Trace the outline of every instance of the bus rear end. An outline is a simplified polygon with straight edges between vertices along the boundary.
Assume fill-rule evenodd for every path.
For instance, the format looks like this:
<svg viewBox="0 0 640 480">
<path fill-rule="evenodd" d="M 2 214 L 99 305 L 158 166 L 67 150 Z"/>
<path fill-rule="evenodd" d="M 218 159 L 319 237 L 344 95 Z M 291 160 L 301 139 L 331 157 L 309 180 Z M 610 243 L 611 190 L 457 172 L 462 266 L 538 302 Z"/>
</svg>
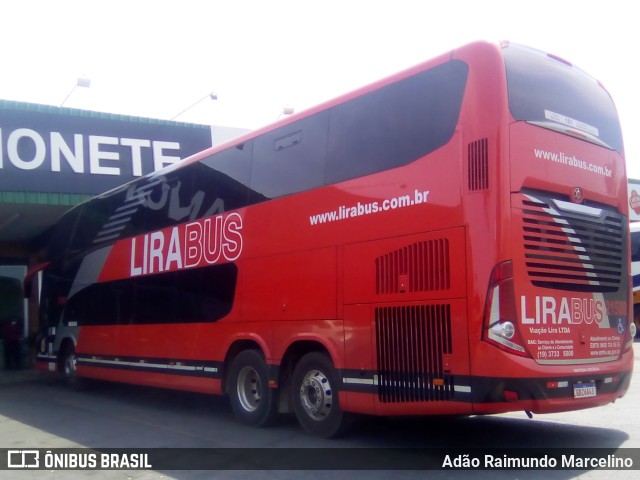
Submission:
<svg viewBox="0 0 640 480">
<path fill-rule="evenodd" d="M 482 343 L 475 360 L 474 411 L 488 413 L 520 409 L 541 413 L 585 408 L 615 401 L 628 390 L 632 367 L 632 345 L 634 330 L 630 308 L 628 223 L 625 168 L 621 133 L 614 105 L 606 90 L 596 81 L 563 59 L 515 45 L 503 45 L 511 120 L 508 129 L 508 177 L 502 180 L 510 186 L 510 222 L 500 228 L 509 248 L 490 276 L 483 322 Z"/>
</svg>

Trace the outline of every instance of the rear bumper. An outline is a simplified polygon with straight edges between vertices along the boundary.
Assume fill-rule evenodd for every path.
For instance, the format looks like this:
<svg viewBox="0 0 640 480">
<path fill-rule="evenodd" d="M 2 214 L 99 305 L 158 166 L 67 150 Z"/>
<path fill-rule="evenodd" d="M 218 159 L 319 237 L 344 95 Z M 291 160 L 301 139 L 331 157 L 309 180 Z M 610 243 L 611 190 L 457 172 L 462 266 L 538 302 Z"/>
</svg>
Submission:
<svg viewBox="0 0 640 480">
<path fill-rule="evenodd" d="M 600 374 L 587 374 L 576 376 L 545 378 L 483 378 L 477 377 L 472 379 L 473 413 L 502 413 L 510 411 L 527 410 L 536 413 L 550 413 L 589 408 L 607 404 L 613 402 L 624 395 L 629 388 L 632 372 L 628 371 Z M 583 398 L 575 398 L 573 386 L 594 383 L 597 391 L 594 396 Z"/>
<path fill-rule="evenodd" d="M 487 414 L 526 410 L 536 413 L 550 413 L 591 408 L 614 402 L 628 391 L 632 375 L 633 363 L 633 352 L 624 353 L 620 360 L 588 366 L 541 366 L 530 359 L 518 358 L 519 368 L 510 370 L 520 373 L 519 377 L 507 377 L 504 372 L 494 372 L 490 375 L 445 375 L 438 385 L 416 375 L 397 375 L 393 383 L 385 383 L 374 371 L 361 373 L 360 381 L 356 382 L 354 372 L 342 371 L 344 382 L 341 386 L 348 411 L 378 415 L 436 415 L 459 414 Z M 576 385 L 593 386 L 588 389 L 591 396 L 576 395 Z"/>
</svg>

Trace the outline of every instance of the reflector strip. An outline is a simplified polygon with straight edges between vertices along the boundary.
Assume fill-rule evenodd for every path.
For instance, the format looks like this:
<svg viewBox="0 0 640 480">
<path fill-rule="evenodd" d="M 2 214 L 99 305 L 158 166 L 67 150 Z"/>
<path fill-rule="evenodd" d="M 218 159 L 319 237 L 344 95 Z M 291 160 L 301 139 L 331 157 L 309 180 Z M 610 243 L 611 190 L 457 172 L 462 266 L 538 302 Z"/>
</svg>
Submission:
<svg viewBox="0 0 640 480">
<path fill-rule="evenodd" d="M 569 385 L 568 381 L 561 381 L 559 382 L 547 382 L 546 388 L 550 389 L 563 388 L 567 388 Z"/>
<path fill-rule="evenodd" d="M 471 388 L 470 386 L 454 385 L 454 391 L 460 393 L 471 393 Z"/>
<path fill-rule="evenodd" d="M 348 384 L 372 385 L 377 385 L 377 381 L 375 379 L 367 378 L 343 378 L 343 383 Z"/>
</svg>

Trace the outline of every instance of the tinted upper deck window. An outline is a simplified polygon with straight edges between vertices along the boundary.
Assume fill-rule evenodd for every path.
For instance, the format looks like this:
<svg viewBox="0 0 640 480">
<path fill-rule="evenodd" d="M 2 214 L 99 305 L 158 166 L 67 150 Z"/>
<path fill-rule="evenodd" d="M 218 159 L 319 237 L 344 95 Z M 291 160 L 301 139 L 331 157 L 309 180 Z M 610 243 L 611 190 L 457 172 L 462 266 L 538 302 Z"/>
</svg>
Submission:
<svg viewBox="0 0 640 480">
<path fill-rule="evenodd" d="M 328 184 L 404 165 L 417 159 L 445 145 L 453 135 L 459 117 L 468 71 L 467 63 L 459 61 L 451 61 L 361 96 L 331 109 L 329 136 L 329 147 L 326 180 Z"/>
<path fill-rule="evenodd" d="M 324 181 L 327 145 L 327 134 L 329 122 L 329 111 L 323 111 L 255 138 L 250 184 L 252 199 L 256 197 L 276 198 L 285 195 L 303 191 L 322 186 Z"/>
</svg>

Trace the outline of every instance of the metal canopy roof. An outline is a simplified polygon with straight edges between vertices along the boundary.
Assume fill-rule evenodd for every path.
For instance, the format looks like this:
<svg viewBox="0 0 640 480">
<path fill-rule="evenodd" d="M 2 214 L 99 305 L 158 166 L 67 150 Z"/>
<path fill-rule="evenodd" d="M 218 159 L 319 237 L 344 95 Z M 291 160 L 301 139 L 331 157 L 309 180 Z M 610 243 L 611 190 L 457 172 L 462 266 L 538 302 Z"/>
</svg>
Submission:
<svg viewBox="0 0 640 480">
<path fill-rule="evenodd" d="M 42 193 L 32 192 L 0 192 L 0 242 L 9 243 L 27 243 L 33 241 L 41 235 L 51 226 L 68 210 L 73 206 L 91 197 L 91 195 Z"/>
</svg>

